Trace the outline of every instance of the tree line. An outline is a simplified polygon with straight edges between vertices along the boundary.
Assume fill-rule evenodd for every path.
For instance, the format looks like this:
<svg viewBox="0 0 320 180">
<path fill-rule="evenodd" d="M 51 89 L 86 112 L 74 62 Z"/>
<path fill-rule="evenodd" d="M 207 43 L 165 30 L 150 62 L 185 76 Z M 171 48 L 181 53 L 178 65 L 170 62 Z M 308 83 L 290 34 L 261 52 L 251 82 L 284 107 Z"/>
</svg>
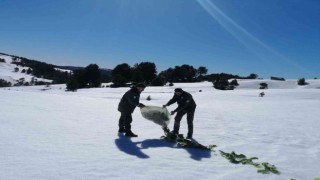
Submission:
<svg viewBox="0 0 320 180">
<path fill-rule="evenodd" d="M 21 57 L 0 53 L 3 55 L 11 56 L 13 61 L 12 63 L 18 66 L 29 67 L 29 69 L 22 73 L 32 74 L 35 77 L 53 80 L 51 84 L 67 84 L 67 90 L 74 91 L 80 88 L 100 87 L 102 83 L 112 82 L 111 87 L 123 87 L 130 86 L 137 83 L 143 83 L 149 86 L 162 86 L 168 83 L 171 85 L 176 82 L 193 82 L 210 81 L 216 89 L 227 90 L 231 90 L 238 86 L 238 83 L 236 79 L 257 79 L 259 75 L 252 73 L 248 76 L 242 76 L 224 73 L 207 74 L 208 70 L 204 65 L 197 68 L 190 65 L 184 64 L 180 66 L 171 67 L 159 73 L 158 74 L 156 64 L 152 62 L 143 62 L 134 64 L 132 67 L 126 63 L 119 64 L 113 70 L 100 69 L 98 65 L 94 64 L 89 64 L 86 68 L 67 66 L 63 67 Z M 69 69 L 73 72 L 63 72 L 55 68 Z M 3 80 L 1 82 L 1 86 L 12 86 Z M 298 83 L 298 85 L 306 84 L 302 78 Z M 284 80 L 284 78 L 272 77 L 270 79 L 279 80 Z M 0 59 L 0 62 L 5 62 L 5 59 Z"/>
</svg>

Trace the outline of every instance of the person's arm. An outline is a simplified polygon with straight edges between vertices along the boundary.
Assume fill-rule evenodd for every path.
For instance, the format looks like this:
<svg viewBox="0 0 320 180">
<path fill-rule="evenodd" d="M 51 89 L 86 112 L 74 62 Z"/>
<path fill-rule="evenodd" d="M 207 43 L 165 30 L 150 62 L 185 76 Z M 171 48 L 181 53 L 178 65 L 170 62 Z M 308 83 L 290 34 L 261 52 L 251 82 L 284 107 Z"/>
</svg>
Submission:
<svg viewBox="0 0 320 180">
<path fill-rule="evenodd" d="M 177 95 L 175 95 L 172 97 L 173 98 L 169 100 L 165 105 L 165 106 L 169 106 L 176 102 L 177 102 Z"/>
</svg>

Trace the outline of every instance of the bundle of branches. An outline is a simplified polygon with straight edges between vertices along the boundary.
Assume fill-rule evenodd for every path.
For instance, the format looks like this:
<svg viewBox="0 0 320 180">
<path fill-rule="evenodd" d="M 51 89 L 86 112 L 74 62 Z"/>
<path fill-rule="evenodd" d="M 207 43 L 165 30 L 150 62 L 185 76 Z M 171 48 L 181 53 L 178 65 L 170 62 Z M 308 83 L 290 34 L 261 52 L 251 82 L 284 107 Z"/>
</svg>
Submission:
<svg viewBox="0 0 320 180">
<path fill-rule="evenodd" d="M 236 154 L 235 152 L 227 153 L 220 150 L 221 156 L 227 159 L 232 163 L 237 164 L 247 164 L 255 166 L 257 169 L 258 167 L 258 173 L 267 174 L 272 173 L 276 174 L 280 174 L 280 173 L 275 166 L 270 164 L 266 162 L 260 163 L 253 162 L 253 160 L 257 160 L 259 158 L 255 157 L 247 158 L 245 155 L 241 154 Z"/>
<path fill-rule="evenodd" d="M 169 129 L 164 129 L 164 131 L 165 135 L 160 137 L 163 139 L 168 140 L 168 141 L 177 143 L 178 146 L 185 148 L 193 148 L 206 150 L 215 151 L 212 149 L 218 146 L 214 145 L 205 146 L 197 142 L 184 138 L 182 134 L 177 135 L 169 131 Z"/>
</svg>

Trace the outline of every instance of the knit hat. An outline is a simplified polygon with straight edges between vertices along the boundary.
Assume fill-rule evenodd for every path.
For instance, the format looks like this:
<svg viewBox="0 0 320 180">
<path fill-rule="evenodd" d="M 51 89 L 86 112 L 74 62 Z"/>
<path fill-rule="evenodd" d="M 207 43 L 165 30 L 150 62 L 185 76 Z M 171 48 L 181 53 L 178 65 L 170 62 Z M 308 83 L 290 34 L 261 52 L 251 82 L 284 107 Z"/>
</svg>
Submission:
<svg viewBox="0 0 320 180">
<path fill-rule="evenodd" d="M 184 91 L 180 88 L 177 88 L 173 91 L 178 92 L 182 92 Z"/>
<path fill-rule="evenodd" d="M 142 83 L 139 83 L 135 86 L 138 87 L 145 88 L 146 86 L 146 85 Z"/>
</svg>

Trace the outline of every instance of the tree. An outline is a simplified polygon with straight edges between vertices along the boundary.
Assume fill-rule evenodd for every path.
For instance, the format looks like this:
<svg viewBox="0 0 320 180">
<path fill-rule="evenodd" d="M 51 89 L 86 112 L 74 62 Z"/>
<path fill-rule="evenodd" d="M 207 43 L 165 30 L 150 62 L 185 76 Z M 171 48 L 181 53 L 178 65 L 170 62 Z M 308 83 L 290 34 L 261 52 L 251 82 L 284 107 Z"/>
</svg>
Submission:
<svg viewBox="0 0 320 180">
<path fill-rule="evenodd" d="M 121 74 L 117 74 L 112 77 L 113 78 L 112 80 L 113 84 L 112 87 L 125 87 L 127 82 L 127 79 L 123 76 Z"/>
<path fill-rule="evenodd" d="M 156 73 L 157 75 L 156 65 L 154 63 L 150 62 L 143 62 L 139 64 L 135 64 L 133 68 L 133 82 L 145 82 L 146 84 L 150 84 L 152 80 L 156 78 L 157 77 Z"/>
<path fill-rule="evenodd" d="M 151 85 L 152 86 L 164 86 L 165 83 L 164 80 L 160 77 L 159 76 L 157 77 L 156 78 L 152 80 Z"/>
<path fill-rule="evenodd" d="M 275 77 L 271 76 L 270 79 L 272 80 L 285 81 L 285 78 L 279 77 Z"/>
<path fill-rule="evenodd" d="M 12 57 L 12 61 L 14 62 L 18 62 L 16 61 L 20 60 L 16 57 Z"/>
<path fill-rule="evenodd" d="M 197 74 L 200 76 L 206 75 L 208 71 L 208 69 L 206 67 L 202 66 L 200 66 L 197 70 Z"/>
<path fill-rule="evenodd" d="M 67 90 L 75 91 L 75 89 L 81 88 L 100 87 L 101 85 L 101 76 L 99 66 L 95 64 L 91 64 L 86 67 L 87 68 L 75 70 L 71 78 L 67 84 Z"/>
<path fill-rule="evenodd" d="M 173 68 L 170 68 L 166 70 L 159 73 L 159 76 L 163 79 L 164 79 L 165 82 L 173 82 L 173 70 L 174 72 Z"/>
<path fill-rule="evenodd" d="M 262 83 L 260 83 L 260 88 L 258 89 L 268 89 L 268 84 L 264 82 Z"/>
<path fill-rule="evenodd" d="M 237 80 L 235 79 L 233 79 L 229 84 L 233 86 L 238 86 L 239 84 Z"/>
<path fill-rule="evenodd" d="M 297 83 L 299 83 L 297 84 L 301 86 L 308 85 L 308 83 L 304 80 L 306 79 L 302 78 L 300 79 L 299 79 Z"/>
<path fill-rule="evenodd" d="M 246 78 L 251 79 L 257 79 L 258 77 L 258 75 L 253 73 L 252 73 Z"/>
<path fill-rule="evenodd" d="M 2 79 L 0 79 L 0 87 L 11 87 L 12 86 L 11 82 L 8 82 Z"/>
<path fill-rule="evenodd" d="M 132 70 L 130 66 L 127 64 L 125 63 L 117 65 L 114 69 L 113 69 L 111 73 L 112 77 L 112 82 L 115 84 L 119 83 L 118 82 L 122 82 L 123 83 L 120 83 L 125 85 L 125 84 L 131 81 L 132 77 Z M 117 82 L 115 82 L 116 80 Z"/>
<path fill-rule="evenodd" d="M 227 79 L 220 79 L 215 81 L 214 80 L 213 85 L 215 89 L 224 90 L 233 90 L 234 88 L 234 86 L 229 85 L 229 83 Z"/>
<path fill-rule="evenodd" d="M 193 66 L 188 65 L 184 64 L 185 65 L 179 66 L 177 71 L 182 74 L 179 75 L 183 75 L 180 77 L 182 78 L 182 82 L 194 82 L 195 80 L 196 75 L 197 71 Z"/>
<path fill-rule="evenodd" d="M 74 78 L 72 78 L 67 84 L 67 88 L 66 86 L 67 91 L 73 91 L 73 92 L 77 91 L 78 87 L 79 89 L 79 84 L 77 80 Z"/>
<path fill-rule="evenodd" d="M 17 68 L 16 66 L 14 69 L 14 72 L 18 72 L 19 70 L 18 66 Z"/>
<path fill-rule="evenodd" d="M 164 71 L 163 71 L 159 74 L 165 81 L 174 82 L 194 82 L 196 81 L 197 69 L 196 69 L 192 66 L 184 64 L 185 65 L 179 66 L 175 66 L 175 68 L 174 69 L 170 68 Z"/>
<path fill-rule="evenodd" d="M 101 76 L 99 68 L 99 66 L 95 64 L 91 64 L 87 66 L 84 71 L 85 71 L 85 80 L 88 86 L 91 87 L 100 87 L 101 83 Z"/>
<path fill-rule="evenodd" d="M 28 67 L 27 74 L 31 74 L 32 70 L 29 68 Z"/>
<path fill-rule="evenodd" d="M 227 76 L 224 75 L 226 74 L 221 73 L 220 75 L 215 78 L 215 80 L 213 80 L 213 84 L 214 88 L 221 90 L 232 90 L 236 87 L 233 85 L 229 84 L 229 82 Z"/>
</svg>

